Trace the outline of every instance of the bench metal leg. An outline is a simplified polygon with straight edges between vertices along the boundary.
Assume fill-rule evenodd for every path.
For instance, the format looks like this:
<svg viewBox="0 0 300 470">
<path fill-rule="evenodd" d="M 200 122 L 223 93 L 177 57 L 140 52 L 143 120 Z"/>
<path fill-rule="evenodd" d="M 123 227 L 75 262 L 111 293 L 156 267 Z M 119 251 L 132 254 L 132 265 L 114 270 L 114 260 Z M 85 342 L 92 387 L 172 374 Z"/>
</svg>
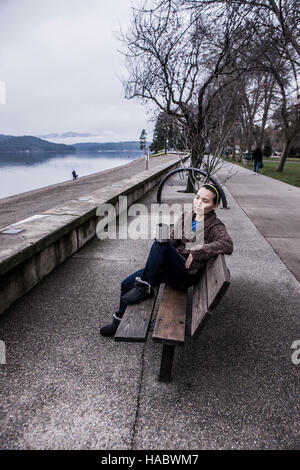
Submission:
<svg viewBox="0 0 300 470">
<path fill-rule="evenodd" d="M 163 348 L 162 355 L 160 372 L 159 379 L 160 382 L 164 382 L 169 383 L 171 380 L 171 374 L 174 356 L 175 346 L 171 345 L 165 345 L 164 343 Z"/>
</svg>

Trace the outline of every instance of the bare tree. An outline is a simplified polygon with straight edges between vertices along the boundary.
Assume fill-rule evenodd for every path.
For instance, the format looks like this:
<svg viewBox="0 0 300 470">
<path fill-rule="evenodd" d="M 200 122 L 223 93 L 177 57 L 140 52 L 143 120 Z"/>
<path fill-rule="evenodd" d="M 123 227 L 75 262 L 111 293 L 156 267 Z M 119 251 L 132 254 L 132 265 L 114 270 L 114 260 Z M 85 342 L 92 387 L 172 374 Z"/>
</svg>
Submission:
<svg viewBox="0 0 300 470">
<path fill-rule="evenodd" d="M 273 116 L 273 122 L 275 126 L 275 130 L 283 135 L 285 144 L 279 163 L 276 169 L 279 172 L 283 171 L 284 165 L 289 155 L 289 152 L 294 143 L 300 135 L 300 112 L 299 103 L 295 103 L 289 93 L 287 93 L 283 77 L 274 71 L 280 94 L 280 105 Z"/>
<path fill-rule="evenodd" d="M 274 98 L 274 94 L 275 80 L 273 75 L 267 74 L 264 79 L 263 87 L 264 87 L 263 99 L 261 109 L 261 115 L 260 113 L 261 120 L 261 124 L 260 128 L 259 137 L 257 140 L 257 145 L 261 148 L 263 148 L 265 131 L 269 116 L 272 102 Z"/>
<path fill-rule="evenodd" d="M 287 46 L 287 39 L 283 37 L 280 38 L 276 36 L 275 29 L 271 38 L 267 34 L 265 38 L 258 38 L 258 34 L 255 35 L 257 48 L 256 55 L 256 61 L 258 69 L 267 73 L 272 77 L 271 82 L 272 87 L 271 106 L 275 111 L 277 129 L 280 121 L 285 143 L 284 149 L 276 171 L 283 171 L 284 165 L 294 141 L 300 133 L 299 120 L 299 112 L 300 97 L 298 81 L 299 71 L 299 67 L 295 58 L 295 54 L 294 50 L 289 50 Z M 296 97 L 296 103 L 293 103 L 293 97 Z M 280 120 L 278 118 L 280 112 Z"/>
<path fill-rule="evenodd" d="M 254 24 L 258 27 L 261 27 L 264 31 L 273 33 L 275 32 L 286 41 L 286 49 L 289 51 L 293 50 L 297 55 L 293 57 L 296 63 L 300 64 L 300 31 L 299 27 L 300 21 L 300 4 L 299 0 L 183 0 L 186 6 L 196 10 L 200 9 L 209 11 L 213 8 L 227 6 L 232 8 L 242 16 L 247 24 Z"/>
<path fill-rule="evenodd" d="M 241 121 L 242 131 L 240 135 L 242 145 L 250 146 L 255 137 L 258 144 L 262 145 L 264 132 L 271 109 L 279 109 L 281 117 L 277 122 L 277 128 L 281 121 L 282 131 L 285 141 L 284 151 L 276 171 L 282 171 L 292 143 L 298 136 L 297 113 L 300 102 L 300 94 L 298 81 L 300 62 L 300 0 L 184 0 L 185 6 L 195 12 L 200 10 L 208 13 L 219 9 L 223 11 L 230 8 L 241 16 L 243 26 L 248 26 L 252 32 L 252 38 L 244 60 L 249 61 L 250 69 L 256 69 L 258 76 L 267 75 L 265 91 L 262 102 L 257 88 L 250 92 L 246 89 Z M 259 135 L 255 136 L 255 121 L 260 122 Z M 292 102 L 291 97 L 294 93 L 298 97 L 296 109 Z M 247 77 L 251 84 L 252 77 Z M 278 117 L 278 112 L 274 115 Z"/>
<path fill-rule="evenodd" d="M 145 1 L 143 8 L 133 10 L 133 17 L 131 27 L 127 33 L 122 33 L 120 37 L 123 43 L 129 76 L 124 82 L 126 98 L 139 98 L 143 101 L 153 103 L 161 110 L 175 117 L 185 130 L 187 144 L 191 154 L 191 162 L 194 167 L 201 167 L 206 146 L 209 140 L 209 121 L 207 117 L 212 115 L 212 110 L 216 109 L 215 104 L 222 91 L 237 81 L 247 68 L 241 53 L 250 40 L 251 32 L 242 25 L 243 21 L 238 14 L 228 8 L 224 11 L 216 11 L 203 15 L 201 10 L 187 9 L 184 1 L 179 0 Z"/>
<path fill-rule="evenodd" d="M 242 94 L 241 101 L 239 122 L 240 124 L 240 131 L 238 135 L 241 151 L 251 151 L 254 142 L 261 147 L 263 146 L 264 138 L 264 133 L 271 107 L 272 99 L 273 99 L 274 79 L 270 73 L 263 73 L 259 71 L 255 71 L 244 76 L 240 88 L 240 93 Z"/>
</svg>

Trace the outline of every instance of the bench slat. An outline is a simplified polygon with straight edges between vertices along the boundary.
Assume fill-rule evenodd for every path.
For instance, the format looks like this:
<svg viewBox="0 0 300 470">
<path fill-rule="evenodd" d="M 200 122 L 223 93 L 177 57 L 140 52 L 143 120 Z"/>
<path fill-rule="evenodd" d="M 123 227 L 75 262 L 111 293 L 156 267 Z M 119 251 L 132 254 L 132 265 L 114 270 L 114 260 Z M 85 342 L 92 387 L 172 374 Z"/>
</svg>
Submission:
<svg viewBox="0 0 300 470">
<path fill-rule="evenodd" d="M 156 321 L 153 334 L 153 340 L 159 342 L 170 345 L 177 344 L 183 344 L 185 337 L 185 323 L 186 311 L 187 291 L 176 290 L 165 284 L 164 290 L 157 315 Z"/>
<path fill-rule="evenodd" d="M 190 331 L 191 336 L 195 335 L 198 328 L 208 310 L 207 292 L 206 275 L 206 268 L 201 275 L 199 281 L 195 285 L 193 289 L 193 295 L 192 314 L 191 329 L 191 333 Z"/>
<path fill-rule="evenodd" d="M 216 307 L 226 291 L 230 283 L 230 278 L 228 270 L 226 266 L 225 258 L 223 254 L 220 254 L 215 259 L 211 259 L 206 263 L 207 283 L 207 297 L 208 309 L 212 309 Z"/>
<path fill-rule="evenodd" d="M 114 337 L 115 341 L 122 342 L 129 342 L 133 341 L 142 342 L 146 340 L 147 333 L 151 317 L 155 304 L 158 291 L 158 287 L 153 287 L 155 293 L 153 297 L 138 304 L 128 305 L 124 314 L 122 320 Z"/>
</svg>

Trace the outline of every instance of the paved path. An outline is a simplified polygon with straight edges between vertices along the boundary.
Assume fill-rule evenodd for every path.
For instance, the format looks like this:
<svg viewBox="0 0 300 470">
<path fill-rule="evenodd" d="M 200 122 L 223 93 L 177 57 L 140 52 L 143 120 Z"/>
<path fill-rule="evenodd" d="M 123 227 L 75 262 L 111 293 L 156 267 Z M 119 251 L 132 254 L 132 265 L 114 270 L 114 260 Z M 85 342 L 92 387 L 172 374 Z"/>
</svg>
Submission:
<svg viewBox="0 0 300 470">
<path fill-rule="evenodd" d="M 218 172 L 217 176 L 222 180 L 229 171 L 234 171 L 237 173 L 229 179 L 226 184 L 232 195 L 243 210 L 256 226 L 259 231 L 265 238 L 300 283 L 300 188 L 295 187 L 280 181 L 261 174 L 257 175 L 253 174 L 252 170 L 228 163 Z"/>
<path fill-rule="evenodd" d="M 18 221 L 47 210 L 72 199 L 85 195 L 110 184 L 133 175 L 146 169 L 146 164 L 144 156 L 127 164 L 80 178 L 76 181 L 72 181 L 51 185 L 47 187 L 31 191 L 14 196 L 0 199 L 0 229 Z M 162 159 L 166 160 L 170 160 L 174 159 L 174 155 L 151 158 L 149 162 L 149 169 L 161 163 Z"/>
<path fill-rule="evenodd" d="M 177 349 L 173 371 L 174 379 L 169 385 L 157 382 L 162 345 L 152 342 L 151 335 L 145 343 L 115 343 L 112 338 L 99 337 L 99 326 L 109 321 L 118 304 L 120 282 L 129 274 L 144 266 L 151 240 L 92 240 L 15 304 L 0 318 L 1 338 L 7 346 L 7 364 L 2 366 L 0 447 L 6 449 L 277 449 L 300 449 L 299 365 L 293 365 L 291 344 L 299 338 L 300 324 L 299 314 L 300 308 L 299 284 L 251 220 L 241 205 L 241 195 L 237 195 L 238 203 L 227 190 L 230 210 L 219 210 L 218 215 L 225 223 L 234 241 L 234 253 L 226 258 L 232 279 L 231 286 L 209 322 L 197 340 L 189 338 L 185 346 Z M 251 177 L 259 192 L 263 189 L 259 178 L 242 172 L 240 176 L 245 184 Z M 141 200 L 150 208 L 156 197 L 153 191 Z M 254 189 L 248 192 L 250 199 Z"/>
</svg>

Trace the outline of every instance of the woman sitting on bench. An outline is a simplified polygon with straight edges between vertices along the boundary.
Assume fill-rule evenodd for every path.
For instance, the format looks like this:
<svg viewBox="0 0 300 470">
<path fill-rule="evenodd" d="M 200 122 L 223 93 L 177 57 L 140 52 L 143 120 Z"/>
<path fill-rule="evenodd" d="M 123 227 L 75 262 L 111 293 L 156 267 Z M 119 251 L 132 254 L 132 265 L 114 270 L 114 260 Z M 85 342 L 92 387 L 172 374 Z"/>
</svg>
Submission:
<svg viewBox="0 0 300 470">
<path fill-rule="evenodd" d="M 199 277 L 208 259 L 222 253 L 230 255 L 233 250 L 233 243 L 222 221 L 217 218 L 215 212 L 220 201 L 219 191 L 216 186 L 206 183 L 199 189 L 193 200 L 193 209 L 190 215 L 192 226 L 192 231 L 195 231 L 198 225 L 203 226 L 203 214 L 204 216 L 204 243 L 200 247 L 195 246 L 190 249 L 186 249 L 186 243 L 193 241 L 184 237 L 184 219 L 187 214 L 182 214 L 171 231 L 169 240 L 165 243 L 154 241 L 150 250 L 145 267 L 135 272 L 122 281 L 119 310 L 113 315 L 112 323 L 101 328 L 99 333 L 103 336 L 114 336 L 126 309 L 127 305 L 141 302 L 153 296 L 154 292 L 152 286 L 158 285 L 162 281 L 176 289 L 185 289 L 195 284 Z M 181 238 L 175 238 L 178 228 L 180 229 Z"/>
</svg>

